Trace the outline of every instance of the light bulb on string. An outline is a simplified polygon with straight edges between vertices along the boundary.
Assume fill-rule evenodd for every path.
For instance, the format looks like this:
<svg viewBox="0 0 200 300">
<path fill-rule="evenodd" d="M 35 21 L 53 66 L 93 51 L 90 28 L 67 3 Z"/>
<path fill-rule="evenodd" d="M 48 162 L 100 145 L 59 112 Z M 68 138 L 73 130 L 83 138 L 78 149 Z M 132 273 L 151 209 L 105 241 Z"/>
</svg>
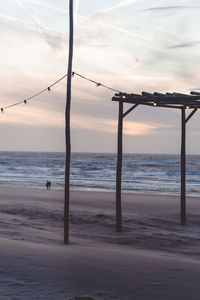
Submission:
<svg viewBox="0 0 200 300">
<path fill-rule="evenodd" d="M 188 104 L 186 107 L 186 109 L 189 109 L 190 108 Z"/>
<path fill-rule="evenodd" d="M 24 100 L 24 104 L 27 104 L 27 100 Z"/>
<path fill-rule="evenodd" d="M 157 102 L 155 102 L 154 101 L 153 106 L 157 106 Z"/>
<path fill-rule="evenodd" d="M 75 74 L 75 72 L 72 72 L 71 75 L 73 78 Z"/>
<path fill-rule="evenodd" d="M 121 97 L 124 99 L 126 99 L 126 96 L 124 95 Z"/>
<path fill-rule="evenodd" d="M 2 114 L 4 111 L 2 107 L 1 110 Z"/>
<path fill-rule="evenodd" d="M 47 88 L 49 93 L 50 91 L 51 93 L 51 88 L 50 87 Z"/>
<path fill-rule="evenodd" d="M 101 86 L 101 83 L 96 83 L 96 87 L 97 87 Z"/>
</svg>

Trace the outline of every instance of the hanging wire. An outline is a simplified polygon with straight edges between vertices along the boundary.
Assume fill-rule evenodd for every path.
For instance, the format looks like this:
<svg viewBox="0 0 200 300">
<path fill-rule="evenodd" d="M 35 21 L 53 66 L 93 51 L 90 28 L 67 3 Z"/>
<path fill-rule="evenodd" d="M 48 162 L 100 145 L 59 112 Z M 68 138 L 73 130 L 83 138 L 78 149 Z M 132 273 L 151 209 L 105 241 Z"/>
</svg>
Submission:
<svg viewBox="0 0 200 300">
<path fill-rule="evenodd" d="M 66 74 L 53 83 L 46 88 L 36 93 L 29 97 L 24 100 L 17 102 L 13 104 L 1 107 L 1 112 L 4 112 L 4 110 L 21 104 L 24 103 L 26 104 L 29 101 L 37 97 L 43 93 L 47 91 L 51 92 L 51 88 L 64 79 L 69 74 Z M 72 76 L 73 78 L 75 74 L 76 75 L 81 78 L 90 82 L 94 83 L 98 87 L 100 86 L 109 90 L 111 90 L 115 92 L 122 93 L 118 90 L 113 88 L 96 81 L 95 81 L 80 74 L 75 72 L 72 72 Z"/>
<path fill-rule="evenodd" d="M 43 93 L 47 91 L 51 91 L 51 87 L 52 87 L 62 80 L 66 77 L 67 77 L 67 74 L 66 74 L 60 78 L 52 84 L 50 85 L 46 88 L 34 94 L 28 98 L 26 98 L 26 99 L 15 103 L 7 106 L 2 107 L 1 109 L 2 113 L 4 109 L 10 108 L 18 105 L 24 103 L 26 104 L 28 101 L 33 99 L 34 98 L 35 98 Z"/>
<path fill-rule="evenodd" d="M 116 92 L 121 93 L 119 90 L 112 88 L 99 82 L 95 81 L 80 74 L 75 72 L 73 72 L 73 73 L 82 78 L 90 82 L 95 83 L 97 87 L 100 86 L 104 87 L 105 88 Z"/>
</svg>

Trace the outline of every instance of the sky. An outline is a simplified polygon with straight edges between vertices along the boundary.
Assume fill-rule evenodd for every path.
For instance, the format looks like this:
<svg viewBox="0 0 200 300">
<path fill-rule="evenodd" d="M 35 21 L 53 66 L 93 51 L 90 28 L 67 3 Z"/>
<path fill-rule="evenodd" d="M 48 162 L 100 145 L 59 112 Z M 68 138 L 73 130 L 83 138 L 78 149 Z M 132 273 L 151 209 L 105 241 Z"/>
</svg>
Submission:
<svg viewBox="0 0 200 300">
<path fill-rule="evenodd" d="M 188 93 L 192 90 L 200 90 L 200 5 L 198 0 L 80 0 L 74 0 L 74 44 L 73 71 L 118 90 L 129 93 L 154 92 L 175 92 Z M 67 73 L 69 26 L 68 9 L 69 1 L 63 0 L 9 0 L 0 2 L 0 32 L 1 36 L 0 59 L 1 68 L 0 81 L 0 107 L 20 101 L 45 88 Z M 13 107 L 0 114 L 0 151 L 65 151 L 64 119 L 66 98 L 66 79 L 53 87 L 51 93 L 46 92 L 28 103 Z M 115 93 L 75 76 L 72 81 L 71 125 L 72 152 L 116 152 L 117 144 L 117 126 L 118 104 L 111 101 Z M 133 153 L 180 153 L 181 111 L 166 109 L 139 106 L 124 119 L 124 152 Z M 187 154 L 200 154 L 200 134 L 199 125 L 200 115 L 198 111 L 187 125 Z"/>
</svg>

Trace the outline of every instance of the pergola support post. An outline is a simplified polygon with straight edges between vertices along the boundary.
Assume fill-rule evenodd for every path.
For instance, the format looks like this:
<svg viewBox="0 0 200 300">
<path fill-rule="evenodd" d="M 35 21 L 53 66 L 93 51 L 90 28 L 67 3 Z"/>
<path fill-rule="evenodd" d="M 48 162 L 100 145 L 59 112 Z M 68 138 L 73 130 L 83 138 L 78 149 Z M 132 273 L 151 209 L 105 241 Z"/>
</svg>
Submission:
<svg viewBox="0 0 200 300">
<path fill-rule="evenodd" d="M 119 101 L 119 105 L 118 122 L 118 131 L 117 158 L 117 163 L 116 182 L 116 232 L 121 232 L 122 230 L 122 223 L 121 204 L 121 185 L 122 169 L 122 165 L 123 145 L 123 101 Z"/>
<path fill-rule="evenodd" d="M 185 190 L 186 168 L 186 154 L 185 145 L 186 129 L 185 110 L 185 108 L 182 108 L 181 113 L 182 113 L 181 124 L 182 122 L 181 134 L 181 203 L 180 201 L 181 214 L 180 219 L 181 217 L 181 225 L 185 225 L 186 223 L 186 194 Z"/>
</svg>

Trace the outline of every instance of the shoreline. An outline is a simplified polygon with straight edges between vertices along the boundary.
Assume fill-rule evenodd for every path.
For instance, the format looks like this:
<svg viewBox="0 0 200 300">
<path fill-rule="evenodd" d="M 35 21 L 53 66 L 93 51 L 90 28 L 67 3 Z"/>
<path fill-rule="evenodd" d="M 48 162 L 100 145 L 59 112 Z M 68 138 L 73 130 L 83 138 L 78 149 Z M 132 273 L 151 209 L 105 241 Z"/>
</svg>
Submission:
<svg viewBox="0 0 200 300">
<path fill-rule="evenodd" d="M 164 193 L 163 191 L 163 193 L 157 192 L 159 193 L 151 192 L 147 192 L 127 191 L 128 190 L 124 191 L 122 189 L 122 195 L 134 195 L 151 196 L 157 196 L 178 197 L 180 198 L 180 194 L 179 193 L 175 194 Z M 39 190 L 41 191 L 46 190 L 45 184 L 44 187 L 39 187 L 20 186 L 4 185 L 0 185 L 0 190 L 5 190 L 9 189 L 18 190 Z M 116 195 L 115 194 L 115 190 L 91 189 L 70 189 L 70 193 L 74 193 L 78 192 L 82 193 L 107 193 Z M 186 192 L 186 198 L 200 198 L 200 193 L 199 195 L 187 194 Z M 64 191 L 64 187 L 63 189 L 59 188 L 53 188 L 52 186 L 51 191 L 65 192 Z"/>
</svg>

